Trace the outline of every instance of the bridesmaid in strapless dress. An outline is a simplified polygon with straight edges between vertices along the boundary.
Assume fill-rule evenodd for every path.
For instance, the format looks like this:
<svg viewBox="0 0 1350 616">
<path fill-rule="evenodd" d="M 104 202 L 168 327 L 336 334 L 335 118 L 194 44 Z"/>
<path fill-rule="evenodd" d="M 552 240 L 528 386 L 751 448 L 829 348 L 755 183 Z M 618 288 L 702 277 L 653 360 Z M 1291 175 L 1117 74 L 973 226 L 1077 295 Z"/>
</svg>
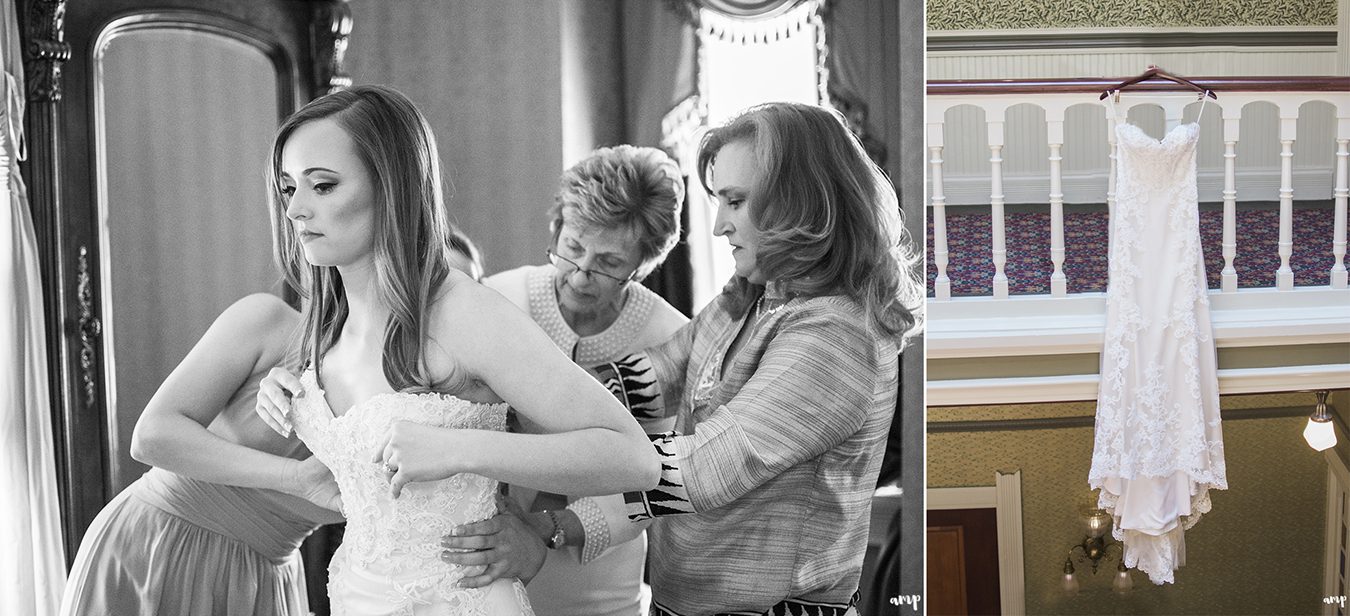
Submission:
<svg viewBox="0 0 1350 616">
<path fill-rule="evenodd" d="M 439 562 L 441 536 L 460 523 L 491 517 L 496 481 L 584 496 L 654 488 L 660 468 L 656 455 L 639 425 L 607 390 L 560 352 L 543 331 L 505 298 L 450 267 L 449 224 L 441 192 L 439 157 L 429 123 L 404 95 L 382 86 L 358 86 L 314 100 L 285 121 L 274 140 L 268 178 L 277 256 L 293 287 L 305 290 L 300 351 L 306 370 L 299 376 L 287 369 L 273 369 L 260 385 L 256 412 L 278 432 L 297 434 L 335 474 L 343 489 L 342 508 L 350 520 L 344 543 L 331 563 L 329 594 L 334 614 L 475 616 L 532 614 L 521 582 L 509 579 L 481 591 L 459 588 L 462 577 L 480 572 Z M 506 403 L 543 434 L 518 434 L 503 431 Z"/>
<path fill-rule="evenodd" d="M 309 500 L 336 508 L 336 486 L 324 465 L 313 459 L 297 439 L 284 439 L 264 425 L 253 411 L 258 384 L 270 368 L 283 362 L 285 344 L 299 321 L 297 313 L 274 295 L 258 294 L 241 299 L 225 311 L 158 390 L 138 422 L 132 445 L 133 457 L 156 466 L 110 501 L 87 530 L 65 586 L 60 614 L 179 614 L 307 616 L 309 609 L 298 546 L 318 524 L 339 521 L 341 517 Z"/>
</svg>

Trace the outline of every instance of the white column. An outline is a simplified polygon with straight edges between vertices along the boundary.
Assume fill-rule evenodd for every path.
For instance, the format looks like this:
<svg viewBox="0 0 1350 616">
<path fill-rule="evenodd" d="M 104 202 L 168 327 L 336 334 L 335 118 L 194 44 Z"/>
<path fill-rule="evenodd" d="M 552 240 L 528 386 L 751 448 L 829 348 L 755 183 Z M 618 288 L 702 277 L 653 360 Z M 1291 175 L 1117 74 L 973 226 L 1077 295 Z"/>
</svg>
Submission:
<svg viewBox="0 0 1350 616">
<path fill-rule="evenodd" d="M 1293 273 L 1289 263 L 1292 252 L 1292 203 L 1293 199 L 1292 176 L 1292 147 L 1296 137 L 1297 105 L 1291 107 L 1280 106 L 1281 182 L 1279 191 L 1280 203 L 1278 251 L 1280 258 L 1280 265 L 1276 274 L 1276 285 L 1279 290 L 1292 290 L 1294 279 Z"/>
<path fill-rule="evenodd" d="M 1008 284 L 1005 272 L 1006 256 L 1005 221 L 1001 151 L 1004 145 L 1004 108 L 987 109 L 988 141 L 990 150 L 991 188 L 990 202 L 991 206 L 992 259 L 995 270 L 992 285 L 993 297 L 998 298 L 1008 298 Z"/>
<path fill-rule="evenodd" d="M 1236 214 L 1235 161 L 1236 157 L 1235 146 L 1239 137 L 1241 107 L 1231 108 L 1224 107 L 1223 112 L 1224 170 L 1222 249 L 1224 264 L 1221 275 L 1221 292 L 1226 293 L 1236 292 L 1238 279 L 1234 264 L 1236 253 Z"/>
<path fill-rule="evenodd" d="M 942 172 L 943 166 L 942 153 L 944 145 L 944 123 L 941 121 L 928 124 L 928 145 L 930 153 L 930 186 L 933 222 L 934 246 L 934 262 L 936 269 L 934 288 L 935 299 L 942 300 L 951 299 L 951 284 L 946 270 L 949 262 L 949 257 L 945 211 L 945 197 Z M 938 119 L 943 117 L 943 112 L 937 110 Z"/>
<path fill-rule="evenodd" d="M 1009 473 L 996 470 L 996 521 L 998 541 L 1001 612 L 1006 616 L 1022 616 L 1026 615 L 1025 594 L 1025 570 L 1024 572 L 1021 479 L 1020 469 Z"/>
<path fill-rule="evenodd" d="M 1046 108 L 1047 140 L 1049 148 L 1050 180 L 1050 191 L 1049 195 L 1051 231 L 1051 242 L 1050 253 L 1053 269 L 1050 279 L 1051 296 L 1065 296 L 1067 292 L 1067 280 L 1062 268 L 1065 256 L 1064 233 L 1064 223 L 1061 158 L 1060 151 L 1064 141 L 1064 109 L 1060 107 Z"/>
<path fill-rule="evenodd" d="M 1333 195 L 1335 204 L 1333 250 L 1335 261 L 1330 273 L 1330 283 L 1332 288 L 1343 289 L 1347 288 L 1347 271 L 1344 261 L 1346 250 L 1347 201 L 1350 196 L 1350 185 L 1348 185 L 1348 169 L 1350 157 L 1350 118 L 1338 119 L 1335 187 Z"/>
</svg>

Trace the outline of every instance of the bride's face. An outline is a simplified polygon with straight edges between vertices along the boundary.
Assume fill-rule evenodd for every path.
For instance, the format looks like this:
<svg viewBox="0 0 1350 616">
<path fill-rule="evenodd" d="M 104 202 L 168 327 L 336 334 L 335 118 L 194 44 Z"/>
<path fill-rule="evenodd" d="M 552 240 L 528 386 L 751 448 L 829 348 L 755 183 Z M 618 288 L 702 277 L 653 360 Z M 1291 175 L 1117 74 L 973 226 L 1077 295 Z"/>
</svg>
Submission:
<svg viewBox="0 0 1350 616">
<path fill-rule="evenodd" d="M 334 120 L 325 118 L 303 124 L 292 133 L 283 147 L 280 180 L 286 198 L 286 213 L 311 265 L 349 267 L 369 263 L 373 255 L 374 186 L 372 176 L 357 154 L 354 143 L 346 131 Z"/>
</svg>

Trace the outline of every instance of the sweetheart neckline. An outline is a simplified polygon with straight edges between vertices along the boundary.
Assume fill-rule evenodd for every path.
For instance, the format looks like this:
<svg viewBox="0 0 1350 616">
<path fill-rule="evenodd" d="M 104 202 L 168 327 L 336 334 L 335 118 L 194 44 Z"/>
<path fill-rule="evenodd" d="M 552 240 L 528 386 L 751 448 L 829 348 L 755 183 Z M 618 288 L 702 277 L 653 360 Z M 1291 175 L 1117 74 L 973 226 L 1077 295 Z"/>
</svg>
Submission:
<svg viewBox="0 0 1350 616">
<path fill-rule="evenodd" d="M 388 391 L 378 392 L 357 403 L 351 405 L 340 415 L 336 414 L 326 396 L 326 391 L 319 385 L 315 371 L 312 367 L 304 370 L 301 377 L 303 385 L 308 389 L 312 386 L 324 408 L 330 421 L 340 420 L 351 415 L 354 410 L 367 405 L 377 399 L 384 397 L 405 395 L 417 399 L 432 399 L 444 401 L 455 402 L 473 407 L 480 406 L 492 407 L 498 405 L 505 405 L 505 402 L 477 402 L 468 400 L 449 394 L 434 391 L 417 393 L 413 392 Z M 308 383 L 304 382 L 305 375 L 310 377 Z"/>
<path fill-rule="evenodd" d="M 1198 122 L 1191 122 L 1179 124 L 1171 129 L 1160 139 L 1155 139 L 1141 128 L 1134 124 L 1127 121 L 1120 121 L 1118 120 L 1116 124 L 1117 128 L 1124 126 L 1132 128 L 1141 136 L 1147 138 L 1148 141 L 1154 145 L 1164 145 L 1173 135 L 1178 133 L 1178 129 L 1185 127 L 1193 127 L 1198 129 Z"/>
</svg>

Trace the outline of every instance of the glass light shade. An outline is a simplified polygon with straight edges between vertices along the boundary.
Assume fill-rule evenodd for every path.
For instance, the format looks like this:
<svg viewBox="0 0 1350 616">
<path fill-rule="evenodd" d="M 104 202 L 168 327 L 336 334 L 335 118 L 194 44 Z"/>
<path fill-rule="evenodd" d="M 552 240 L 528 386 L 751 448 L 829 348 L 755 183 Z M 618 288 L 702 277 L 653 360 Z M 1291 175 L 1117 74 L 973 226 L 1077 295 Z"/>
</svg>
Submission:
<svg viewBox="0 0 1350 616">
<path fill-rule="evenodd" d="M 1326 420 L 1319 420 L 1314 418 L 1310 418 L 1304 430 L 1303 435 L 1309 446 L 1317 451 L 1322 451 L 1334 446 L 1337 441 L 1333 424 L 1329 418 Z"/>
<path fill-rule="evenodd" d="M 1062 581 L 1062 587 L 1065 593 L 1072 595 L 1079 592 L 1080 585 L 1073 573 L 1064 573 Z"/>
<path fill-rule="evenodd" d="M 1122 567 L 1118 569 L 1117 573 L 1113 581 L 1113 590 L 1118 593 L 1125 593 L 1131 591 L 1133 586 L 1132 578 L 1128 570 Z"/>
<path fill-rule="evenodd" d="M 1102 509 L 1093 509 L 1086 519 L 1086 528 L 1088 536 L 1095 539 L 1103 536 L 1111 526 L 1112 517 Z"/>
</svg>

